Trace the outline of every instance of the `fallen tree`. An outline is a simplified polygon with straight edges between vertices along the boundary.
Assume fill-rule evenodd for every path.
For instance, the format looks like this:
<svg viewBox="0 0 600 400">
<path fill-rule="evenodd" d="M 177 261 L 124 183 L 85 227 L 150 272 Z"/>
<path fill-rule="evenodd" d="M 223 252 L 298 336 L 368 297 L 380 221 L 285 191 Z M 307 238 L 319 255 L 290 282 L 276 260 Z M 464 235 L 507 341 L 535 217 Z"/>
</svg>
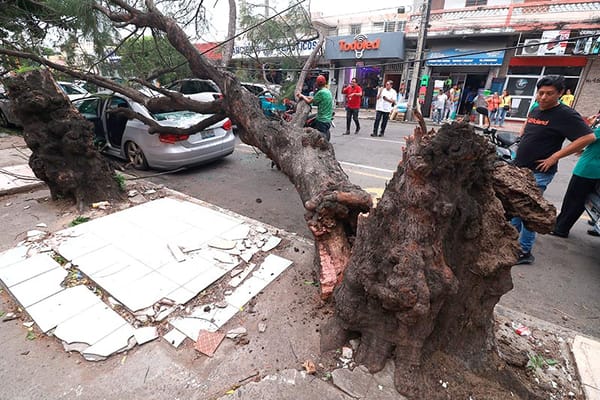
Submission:
<svg viewBox="0 0 600 400">
<path fill-rule="evenodd" d="M 76 203 L 80 211 L 93 202 L 102 201 L 117 201 L 125 198 L 116 178 L 114 170 L 106 159 L 100 155 L 93 143 L 93 125 L 84 118 L 71 104 L 68 98 L 59 88 L 48 70 L 35 70 L 6 79 L 5 81 L 16 115 L 22 123 L 25 142 L 32 152 L 29 161 L 29 165 L 37 178 L 44 181 L 48 186 L 53 200 L 62 199 L 70 199 Z"/>
<path fill-rule="evenodd" d="M 476 398 L 499 399 L 513 391 L 523 398 L 536 398 L 534 390 L 527 387 L 506 370 L 496 353 L 493 337 L 493 308 L 503 294 L 512 288 L 510 269 L 516 258 L 516 231 L 506 222 L 505 214 L 521 216 L 530 228 L 543 232 L 552 229 L 554 210 L 540 195 L 529 172 L 505 165 L 498 167 L 494 161 L 493 149 L 466 124 L 445 125 L 439 132 L 427 132 L 423 122 L 408 146 L 396 173 L 388 185 L 377 208 L 372 208 L 371 196 L 350 181 L 335 158 L 333 147 L 314 130 L 301 128 L 303 110 L 293 122 L 266 120 L 255 97 L 242 87 L 232 74 L 218 69 L 198 53 L 176 21 L 163 15 L 147 0 L 145 10 L 138 9 L 120 0 L 113 0 L 109 7 L 94 2 L 94 9 L 119 25 L 130 25 L 164 32 L 168 40 L 187 60 L 194 75 L 213 79 L 223 91 L 224 102 L 212 105 L 231 117 L 239 127 L 241 141 L 258 148 L 276 163 L 294 184 L 306 208 L 306 219 L 315 240 L 315 259 L 321 275 L 322 296 L 328 298 L 335 286 L 335 315 L 321 337 L 324 350 L 339 345 L 352 335 L 359 334 L 362 340 L 355 359 L 373 371 L 380 370 L 389 358 L 394 359 L 396 388 L 411 398 L 468 398 L 468 394 L 477 394 Z M 64 68 L 66 72 L 130 96 L 153 109 L 159 102 L 174 101 L 186 108 L 186 100 L 166 92 L 161 100 L 139 99 L 142 95 L 90 75 Z M 464 376 L 451 391 L 442 393 L 438 389 L 444 372 Z M 188 105 L 198 111 L 201 105 Z"/>
</svg>

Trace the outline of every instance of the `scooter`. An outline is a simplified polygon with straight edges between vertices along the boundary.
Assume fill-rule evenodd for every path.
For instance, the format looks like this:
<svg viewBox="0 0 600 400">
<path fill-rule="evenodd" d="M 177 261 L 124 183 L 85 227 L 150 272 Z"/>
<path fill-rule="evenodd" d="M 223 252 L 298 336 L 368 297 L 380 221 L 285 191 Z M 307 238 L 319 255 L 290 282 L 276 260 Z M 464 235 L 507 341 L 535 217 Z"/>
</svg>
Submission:
<svg viewBox="0 0 600 400">
<path fill-rule="evenodd" d="M 499 159 L 508 163 L 512 163 L 515 159 L 518 146 L 520 140 L 520 136 L 508 131 L 499 131 L 496 129 L 490 127 L 489 113 L 486 107 L 477 107 L 476 110 L 478 113 L 488 117 L 488 125 L 484 128 L 474 125 L 475 129 L 483 131 L 483 135 L 489 139 L 491 143 L 495 145 L 497 155 Z"/>
</svg>

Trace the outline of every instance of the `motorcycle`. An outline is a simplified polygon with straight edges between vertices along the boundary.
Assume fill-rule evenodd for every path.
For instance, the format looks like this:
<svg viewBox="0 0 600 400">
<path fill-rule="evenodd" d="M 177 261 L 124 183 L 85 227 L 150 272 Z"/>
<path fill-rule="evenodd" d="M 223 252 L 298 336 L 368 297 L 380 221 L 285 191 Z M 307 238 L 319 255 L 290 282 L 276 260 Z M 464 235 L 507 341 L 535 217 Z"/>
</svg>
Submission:
<svg viewBox="0 0 600 400">
<path fill-rule="evenodd" d="M 484 128 L 478 126 L 474 126 L 476 130 L 481 130 L 485 136 L 489 139 L 491 143 L 495 145 L 497 157 L 501 160 L 511 164 L 514 161 L 520 140 L 520 136 L 508 131 L 499 131 L 495 128 L 491 128 L 488 109 L 484 107 L 477 107 L 476 110 L 478 113 L 488 117 L 488 125 Z"/>
</svg>

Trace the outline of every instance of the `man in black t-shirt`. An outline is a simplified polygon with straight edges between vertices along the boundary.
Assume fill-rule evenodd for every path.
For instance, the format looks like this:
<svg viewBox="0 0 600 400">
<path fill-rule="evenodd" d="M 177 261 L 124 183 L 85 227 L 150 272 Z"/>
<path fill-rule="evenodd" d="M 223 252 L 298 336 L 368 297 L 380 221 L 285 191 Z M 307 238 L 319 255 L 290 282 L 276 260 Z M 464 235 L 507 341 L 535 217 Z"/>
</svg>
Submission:
<svg viewBox="0 0 600 400">
<path fill-rule="evenodd" d="M 595 140 L 595 136 L 579 113 L 558 101 L 564 91 L 564 77 L 555 75 L 543 77 L 536 85 L 538 90 L 536 95 L 539 106 L 529 112 L 522 134 L 515 161 L 516 166 L 528 168 L 532 170 L 538 186 L 543 193 L 556 172 L 559 159 L 579 151 Z M 535 259 L 531 252 L 535 239 L 535 233 L 526 229 L 520 218 L 515 216 L 511 222 L 520 233 L 519 240 L 521 250 L 517 264 L 532 264 Z M 565 138 L 571 141 L 565 148 L 561 148 Z"/>
</svg>

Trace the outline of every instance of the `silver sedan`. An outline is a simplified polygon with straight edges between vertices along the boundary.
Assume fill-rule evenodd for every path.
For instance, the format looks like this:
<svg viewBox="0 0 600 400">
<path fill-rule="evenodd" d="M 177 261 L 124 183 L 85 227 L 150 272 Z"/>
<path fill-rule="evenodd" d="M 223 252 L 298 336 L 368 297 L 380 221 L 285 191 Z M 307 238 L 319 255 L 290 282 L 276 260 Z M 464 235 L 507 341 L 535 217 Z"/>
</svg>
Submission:
<svg viewBox="0 0 600 400">
<path fill-rule="evenodd" d="M 119 94 L 95 95 L 72 102 L 84 117 L 94 124 L 95 140 L 102 146 L 103 152 L 129 161 L 135 169 L 152 169 L 170 170 L 207 163 L 227 156 L 234 151 L 235 141 L 231 122 L 228 117 L 198 133 L 188 135 L 177 135 L 166 133 L 149 134 L 147 125 L 138 120 L 133 119 L 129 120 L 123 116 L 109 111 L 118 108 L 128 108 L 156 121 L 163 126 L 189 127 L 211 116 L 187 111 L 168 112 L 156 114 L 150 113 L 145 106 Z"/>
</svg>

